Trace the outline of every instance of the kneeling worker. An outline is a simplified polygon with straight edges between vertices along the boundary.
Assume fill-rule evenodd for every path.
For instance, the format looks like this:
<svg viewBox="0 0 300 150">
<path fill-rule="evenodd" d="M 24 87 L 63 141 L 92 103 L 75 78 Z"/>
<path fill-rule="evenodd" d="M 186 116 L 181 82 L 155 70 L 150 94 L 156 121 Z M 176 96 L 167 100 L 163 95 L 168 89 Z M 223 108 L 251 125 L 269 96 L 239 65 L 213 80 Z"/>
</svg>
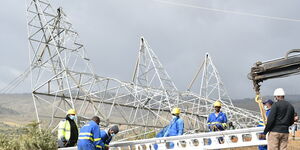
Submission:
<svg viewBox="0 0 300 150">
<path fill-rule="evenodd" d="M 108 150 L 109 148 L 109 144 L 114 136 L 119 132 L 119 129 L 117 125 L 115 125 L 111 127 L 108 131 L 102 130 L 101 129 L 100 136 L 101 140 L 104 144 L 104 146 L 103 150 Z"/>
<path fill-rule="evenodd" d="M 226 129 L 227 127 L 227 118 L 226 114 L 221 111 L 221 107 L 222 103 L 220 101 L 216 101 L 213 105 L 215 109 L 215 112 L 210 114 L 207 121 L 209 130 L 213 132 L 218 131 L 222 131 Z"/>
<path fill-rule="evenodd" d="M 221 108 L 222 104 L 218 99 L 213 105 L 215 109 L 215 112 L 210 114 L 207 121 L 209 130 L 211 132 L 222 131 L 226 129 L 227 127 L 227 118 L 226 114 L 221 111 Z M 223 143 L 223 138 L 221 137 L 218 138 L 219 143 Z M 209 139 L 208 143 L 210 146 L 211 142 L 211 139 Z"/>
</svg>

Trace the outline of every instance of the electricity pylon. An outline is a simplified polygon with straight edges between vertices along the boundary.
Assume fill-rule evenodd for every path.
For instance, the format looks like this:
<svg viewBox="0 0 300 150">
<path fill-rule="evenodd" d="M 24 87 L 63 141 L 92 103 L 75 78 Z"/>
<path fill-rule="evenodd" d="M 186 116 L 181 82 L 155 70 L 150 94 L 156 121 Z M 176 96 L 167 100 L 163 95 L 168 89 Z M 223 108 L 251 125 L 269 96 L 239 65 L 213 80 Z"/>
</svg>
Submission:
<svg viewBox="0 0 300 150">
<path fill-rule="evenodd" d="M 234 123 L 234 125 L 238 128 L 246 128 L 250 126 L 255 126 L 257 123 L 258 118 L 259 120 L 258 114 L 259 113 L 240 108 L 234 106 L 230 97 L 229 96 L 215 64 L 213 63 L 212 59 L 208 53 L 206 53 L 205 56 L 204 60 L 201 65 L 192 81 L 191 82 L 188 88 L 188 91 L 192 91 L 190 90 L 193 89 L 196 91 L 199 91 L 199 95 L 201 98 L 216 101 L 218 100 L 222 102 L 222 111 L 226 113 L 229 121 Z M 209 112 L 213 112 L 213 108 L 212 106 L 213 104 L 208 102 L 207 100 L 203 103 L 207 106 L 206 111 Z M 196 81 L 200 80 L 200 83 L 197 82 Z M 198 84 L 195 85 L 195 82 Z M 196 86 L 197 85 L 198 85 L 198 89 Z"/>
<path fill-rule="evenodd" d="M 73 108 L 78 112 L 78 122 L 89 119 L 94 115 L 101 117 L 101 126 L 107 126 L 113 124 L 119 124 L 122 131 L 118 135 L 118 139 L 123 140 L 129 140 L 143 138 L 147 138 L 149 134 L 159 130 L 168 124 L 171 118 L 170 110 L 175 107 L 179 107 L 183 110 L 181 116 L 185 121 L 185 129 L 188 134 L 197 131 L 206 131 L 206 119 L 211 110 L 211 106 L 215 99 L 207 95 L 199 94 L 189 91 L 179 91 L 154 52 L 144 38 L 141 38 L 138 57 L 132 81 L 128 82 L 121 81 L 117 79 L 106 77 L 102 77 L 95 74 L 89 58 L 83 45 L 79 40 L 79 36 L 68 19 L 62 8 L 54 9 L 47 0 L 27 0 L 27 9 L 28 35 L 30 54 L 30 69 L 32 85 L 32 93 L 37 119 L 42 125 L 51 129 L 56 129 L 59 120 L 65 116 L 68 109 Z M 235 113 L 230 109 L 238 110 L 239 108 L 234 107 L 230 101 L 222 99 L 226 106 L 223 110 L 233 116 Z M 256 118 L 248 114 L 250 120 L 256 120 Z M 239 127 L 244 127 L 248 126 L 241 123 Z M 208 89 L 207 83 L 202 89 Z"/>
</svg>

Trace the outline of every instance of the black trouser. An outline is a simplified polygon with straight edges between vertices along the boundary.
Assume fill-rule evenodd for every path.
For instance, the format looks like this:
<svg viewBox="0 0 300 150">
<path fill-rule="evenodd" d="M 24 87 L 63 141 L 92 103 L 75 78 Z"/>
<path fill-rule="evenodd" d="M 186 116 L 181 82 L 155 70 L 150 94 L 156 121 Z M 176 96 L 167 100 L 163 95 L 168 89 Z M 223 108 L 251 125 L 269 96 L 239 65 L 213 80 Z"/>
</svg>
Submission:
<svg viewBox="0 0 300 150">
<path fill-rule="evenodd" d="M 58 148 L 68 147 L 72 147 L 76 145 L 77 141 L 75 141 L 71 140 L 66 142 L 67 141 L 58 140 Z"/>
</svg>

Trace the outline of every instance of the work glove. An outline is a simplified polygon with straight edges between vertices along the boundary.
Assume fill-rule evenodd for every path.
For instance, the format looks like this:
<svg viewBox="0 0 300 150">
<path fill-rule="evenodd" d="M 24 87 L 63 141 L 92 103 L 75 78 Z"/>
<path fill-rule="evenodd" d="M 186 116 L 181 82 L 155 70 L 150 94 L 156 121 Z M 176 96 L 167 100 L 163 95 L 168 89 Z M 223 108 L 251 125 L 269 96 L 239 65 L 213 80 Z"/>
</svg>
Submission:
<svg viewBox="0 0 300 150">
<path fill-rule="evenodd" d="M 69 141 L 64 141 L 64 146 L 67 146 L 69 143 Z"/>
<path fill-rule="evenodd" d="M 211 131 L 218 131 L 218 129 L 216 125 L 212 125 L 214 126 L 210 126 Z"/>
<path fill-rule="evenodd" d="M 58 139 L 58 147 L 61 148 L 66 147 L 67 143 L 67 140 L 63 137 L 61 137 L 59 141 Z"/>
</svg>

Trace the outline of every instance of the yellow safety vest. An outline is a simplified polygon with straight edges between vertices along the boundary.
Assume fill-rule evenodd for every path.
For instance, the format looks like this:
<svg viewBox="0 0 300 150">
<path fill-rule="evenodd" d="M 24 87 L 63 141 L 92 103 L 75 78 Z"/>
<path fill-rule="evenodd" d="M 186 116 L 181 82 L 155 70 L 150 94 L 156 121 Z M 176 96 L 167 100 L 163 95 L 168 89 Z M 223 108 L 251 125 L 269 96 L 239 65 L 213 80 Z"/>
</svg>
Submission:
<svg viewBox="0 0 300 150">
<path fill-rule="evenodd" d="M 70 124 L 68 120 L 64 119 L 65 120 L 61 120 L 59 124 L 58 131 L 58 138 L 59 140 L 63 138 L 64 138 L 68 141 L 70 139 L 71 133 L 71 128 Z"/>
</svg>

